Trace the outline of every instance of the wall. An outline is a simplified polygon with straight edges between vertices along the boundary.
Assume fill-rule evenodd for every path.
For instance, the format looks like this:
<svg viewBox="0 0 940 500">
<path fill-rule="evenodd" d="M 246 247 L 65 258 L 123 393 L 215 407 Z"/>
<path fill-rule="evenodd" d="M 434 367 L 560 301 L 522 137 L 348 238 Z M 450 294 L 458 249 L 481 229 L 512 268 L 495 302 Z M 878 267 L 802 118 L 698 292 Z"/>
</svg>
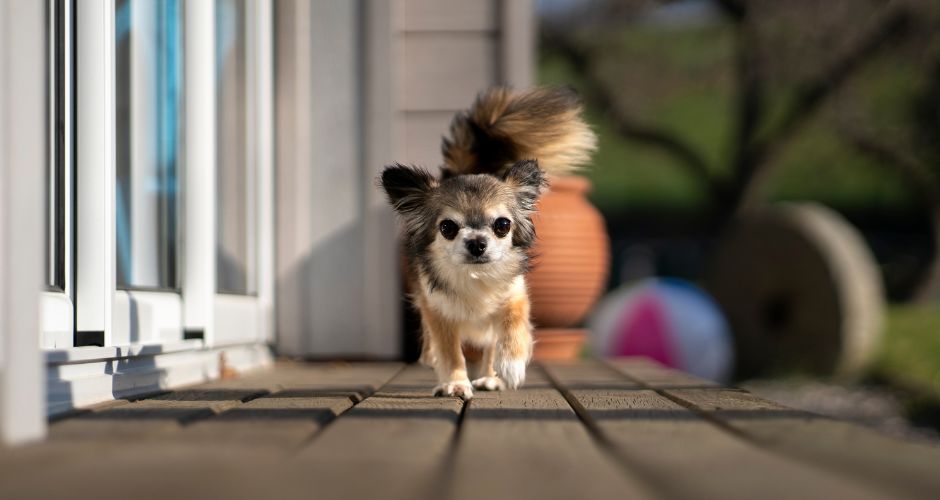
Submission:
<svg viewBox="0 0 940 500">
<path fill-rule="evenodd" d="M 394 162 L 411 163 L 433 168 L 440 164 L 439 142 L 454 112 L 468 106 L 477 92 L 497 82 L 523 87 L 533 81 L 533 8 L 531 0 L 362 0 L 355 2 L 284 0 L 276 3 L 277 199 L 277 328 L 280 353 L 316 357 L 392 358 L 401 355 L 399 264 L 393 217 L 374 181 L 384 165 Z"/>
<path fill-rule="evenodd" d="M 532 85 L 534 78 L 534 15 L 532 3 L 526 0 L 484 0 L 474 1 L 452 0 L 407 0 L 402 3 L 402 21 L 395 33 L 394 43 L 401 47 L 400 69 L 397 84 L 397 116 L 402 132 L 399 143 L 402 147 L 400 161 L 435 169 L 441 162 L 440 145 L 441 135 L 446 132 L 453 114 L 468 107 L 477 93 L 490 85 L 504 83 L 519 87 Z"/>
</svg>

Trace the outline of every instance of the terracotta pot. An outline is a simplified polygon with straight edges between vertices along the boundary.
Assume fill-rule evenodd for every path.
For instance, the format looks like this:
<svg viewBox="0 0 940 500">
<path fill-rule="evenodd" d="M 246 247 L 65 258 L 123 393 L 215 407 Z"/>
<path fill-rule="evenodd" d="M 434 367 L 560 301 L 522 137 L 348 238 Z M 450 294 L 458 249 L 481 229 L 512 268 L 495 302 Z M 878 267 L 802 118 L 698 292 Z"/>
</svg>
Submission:
<svg viewBox="0 0 940 500">
<path fill-rule="evenodd" d="M 596 208 L 585 199 L 591 184 L 586 178 L 577 175 L 550 178 L 550 189 L 540 200 L 538 212 L 534 219 L 538 241 L 533 249 L 533 268 L 527 277 L 532 305 L 532 321 L 539 328 L 560 328 L 573 326 L 581 322 L 604 291 L 608 276 L 610 259 L 609 240 L 603 218 Z"/>
<path fill-rule="evenodd" d="M 586 340 L 587 334 L 586 330 L 577 328 L 571 329 L 536 329 L 534 333 L 535 342 L 533 352 L 533 359 L 539 361 L 570 361 L 577 360 L 580 356 Z"/>
</svg>

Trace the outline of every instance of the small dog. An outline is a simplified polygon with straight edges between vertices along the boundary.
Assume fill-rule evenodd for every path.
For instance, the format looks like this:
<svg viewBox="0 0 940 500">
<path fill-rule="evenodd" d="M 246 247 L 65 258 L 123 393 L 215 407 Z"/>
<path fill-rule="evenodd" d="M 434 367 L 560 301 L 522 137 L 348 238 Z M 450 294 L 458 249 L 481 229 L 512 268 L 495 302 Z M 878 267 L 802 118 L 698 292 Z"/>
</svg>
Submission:
<svg viewBox="0 0 940 500">
<path fill-rule="evenodd" d="M 411 280 L 412 300 L 421 314 L 423 337 L 421 361 L 435 369 L 439 384 L 434 390 L 436 396 L 456 396 L 470 400 L 473 390 L 499 390 L 521 386 L 532 351 L 530 308 L 525 279 L 529 264 L 529 250 L 536 238 L 532 220 L 538 198 L 547 184 L 546 173 L 559 174 L 568 172 L 587 162 L 596 146 L 596 137 L 582 118 L 582 104 L 570 90 L 558 88 L 538 88 L 518 93 L 498 86 L 478 95 L 471 108 L 456 115 L 442 144 L 443 162 L 440 180 L 421 168 L 399 165 L 385 167 L 379 181 L 402 222 Z M 479 376 L 470 382 L 462 349 L 464 343 L 480 348 L 483 353 Z"/>
</svg>

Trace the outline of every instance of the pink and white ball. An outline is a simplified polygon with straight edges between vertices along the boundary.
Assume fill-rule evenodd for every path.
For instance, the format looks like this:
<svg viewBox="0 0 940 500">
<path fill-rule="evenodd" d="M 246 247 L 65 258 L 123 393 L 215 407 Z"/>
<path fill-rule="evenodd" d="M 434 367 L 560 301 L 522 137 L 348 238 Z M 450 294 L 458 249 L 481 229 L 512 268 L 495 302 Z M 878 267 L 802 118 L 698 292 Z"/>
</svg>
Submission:
<svg viewBox="0 0 940 500">
<path fill-rule="evenodd" d="M 733 339 L 721 310 L 709 296 L 691 283 L 676 279 L 649 279 L 634 285 L 618 288 L 603 299 L 589 320 L 592 346 L 596 354 L 603 356 L 644 356 L 699 377 L 726 383 L 732 375 L 734 359 Z"/>
</svg>

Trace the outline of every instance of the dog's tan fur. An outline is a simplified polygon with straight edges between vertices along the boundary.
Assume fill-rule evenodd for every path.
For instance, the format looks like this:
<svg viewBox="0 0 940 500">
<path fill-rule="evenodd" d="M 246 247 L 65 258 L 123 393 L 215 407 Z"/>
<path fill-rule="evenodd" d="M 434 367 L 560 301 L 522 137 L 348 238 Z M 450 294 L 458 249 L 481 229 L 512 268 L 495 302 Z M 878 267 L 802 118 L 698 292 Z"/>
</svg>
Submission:
<svg viewBox="0 0 940 500">
<path fill-rule="evenodd" d="M 450 137 L 443 140 L 442 151 L 447 169 L 455 174 L 478 173 L 497 173 L 520 159 L 537 159 L 541 168 L 551 174 L 566 174 L 586 164 L 596 148 L 596 136 L 582 119 L 582 105 L 574 94 L 549 87 L 536 88 L 523 92 L 516 92 L 504 87 L 494 87 L 480 94 L 471 108 L 456 115 L 451 124 Z"/>
<path fill-rule="evenodd" d="M 528 249 L 536 239 L 531 219 L 547 173 L 566 173 L 587 161 L 596 144 L 595 136 L 581 118 L 581 103 L 568 91 L 544 88 L 515 93 L 505 88 L 495 88 L 481 94 L 470 109 L 456 115 L 442 146 L 445 163 L 441 180 L 421 169 L 397 165 L 386 168 L 380 181 L 403 221 L 412 279 L 412 300 L 421 314 L 423 335 L 422 361 L 435 369 L 440 384 L 434 390 L 439 395 L 472 398 L 472 389 L 493 390 L 518 387 L 525 379 L 525 368 L 532 354 L 530 307 L 524 275 L 528 267 Z M 471 382 L 462 350 L 464 344 L 474 345 L 483 351 L 481 366 Z M 479 238 L 487 243 L 482 255 L 469 256 L 470 245 Z M 502 219 L 512 222 L 507 233 L 497 233 L 497 223 Z M 445 235 L 444 223 L 452 224 L 456 231 Z"/>
</svg>

